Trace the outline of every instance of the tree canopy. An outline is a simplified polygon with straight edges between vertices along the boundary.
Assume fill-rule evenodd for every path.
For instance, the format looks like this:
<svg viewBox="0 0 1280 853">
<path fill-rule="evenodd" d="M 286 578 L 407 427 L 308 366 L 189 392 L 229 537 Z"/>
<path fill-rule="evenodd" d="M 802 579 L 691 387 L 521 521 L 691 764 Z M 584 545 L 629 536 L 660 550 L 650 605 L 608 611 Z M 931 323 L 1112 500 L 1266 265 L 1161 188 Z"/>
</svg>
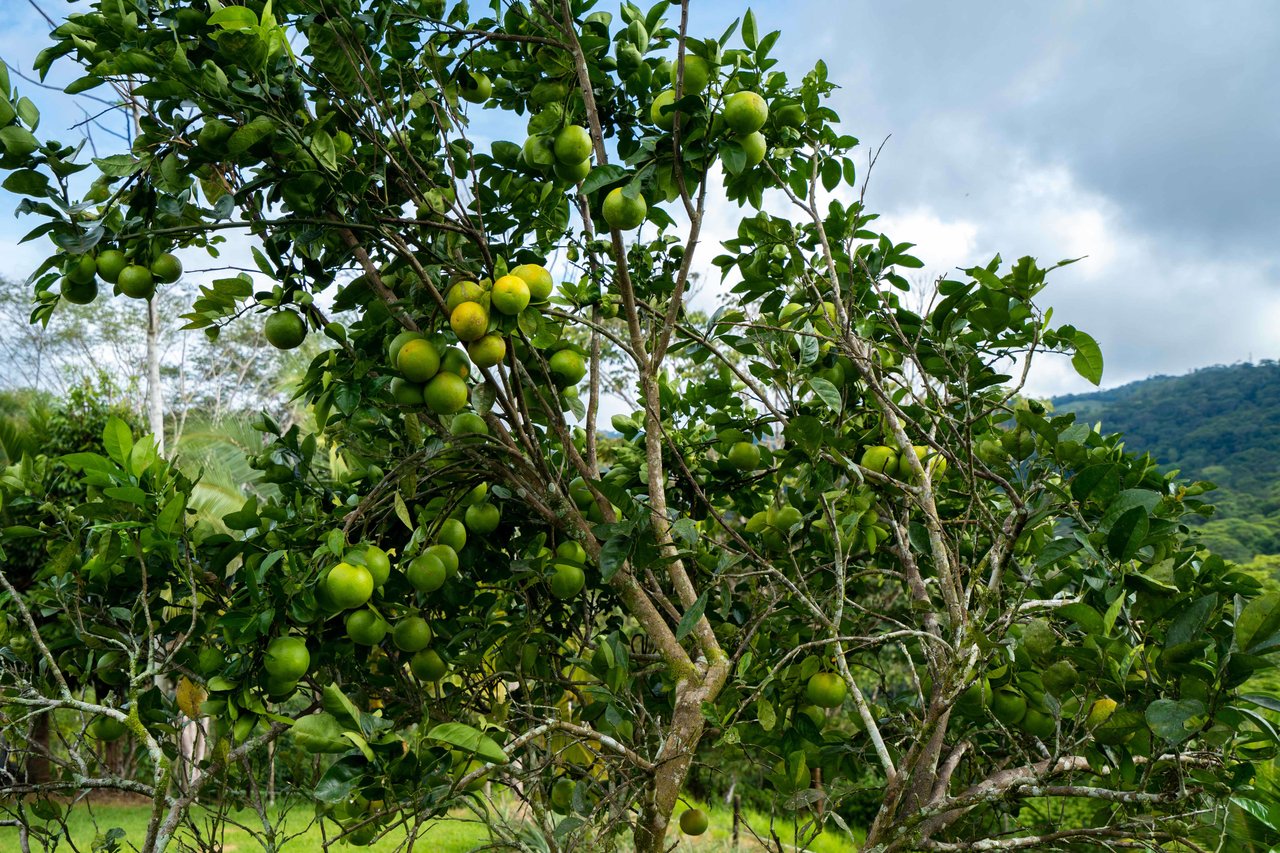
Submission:
<svg viewBox="0 0 1280 853">
<path fill-rule="evenodd" d="M 856 832 L 865 851 L 1063 849 L 1120 844 L 1217 846 L 1274 748 L 1273 699 L 1242 689 L 1280 643 L 1280 599 L 1199 545 L 1188 520 L 1203 509 L 1200 493 L 1109 436 L 1020 396 L 1025 364 L 1042 351 L 1068 353 L 1081 376 L 1099 382 L 1103 358 L 1089 334 L 1054 322 L 1035 302 L 1056 265 L 996 257 L 911 294 L 912 244 L 881 232 L 861 193 L 859 145 L 826 101 L 836 85 L 823 62 L 801 75 L 780 68 L 751 12 L 710 38 L 689 32 L 687 3 L 601 10 L 593 0 L 476 5 L 428 0 L 286 0 L 243 3 L 98 0 L 57 26 L 36 70 L 71 62 L 84 72 L 67 91 L 111 88 L 137 121 L 131 150 L 103 157 L 37 135 L 38 109 L 0 72 L 0 168 L 52 253 L 31 279 L 37 324 L 71 303 L 158 297 L 182 275 L 180 258 L 219 253 L 228 231 L 250 238 L 256 271 L 209 281 L 182 312 L 187 325 L 216 339 L 252 322 L 280 349 L 324 336 L 296 389 L 316 428 L 259 418 L 269 446 L 251 461 L 273 489 L 213 523 L 189 513 L 195 482 L 119 417 L 104 423 L 101 448 L 58 457 L 79 476 L 83 502 L 46 502 L 39 460 L 28 456 L 3 478 L 3 547 L 39 556 L 27 578 L 0 571 L 10 635 L 2 676 L 6 737 L 29 746 L 31 720 L 60 710 L 84 715 L 85 730 L 51 754 L 51 778 L 3 783 L 15 819 L 37 832 L 55 793 L 103 786 L 145 794 L 155 805 L 142 850 L 163 850 L 190 825 L 191 806 L 218 797 L 260 803 L 251 758 L 275 743 L 321 757 L 293 777 L 324 823 L 355 844 L 502 795 L 524 803 L 532 828 L 563 850 L 627 844 L 647 853 L 705 827 L 680 804 L 692 769 L 735 766 L 816 832 Z M 100 744 L 125 738 L 143 757 L 136 774 L 98 774 Z M 689 303 L 693 275 L 719 271 L 722 304 L 700 316 Z M 740 209 L 735 231 L 719 248 L 703 245 L 710 210 Z M 629 409 L 602 428 L 608 373 L 625 375 Z M 204 724 L 213 750 L 196 766 L 181 741 Z"/>
</svg>

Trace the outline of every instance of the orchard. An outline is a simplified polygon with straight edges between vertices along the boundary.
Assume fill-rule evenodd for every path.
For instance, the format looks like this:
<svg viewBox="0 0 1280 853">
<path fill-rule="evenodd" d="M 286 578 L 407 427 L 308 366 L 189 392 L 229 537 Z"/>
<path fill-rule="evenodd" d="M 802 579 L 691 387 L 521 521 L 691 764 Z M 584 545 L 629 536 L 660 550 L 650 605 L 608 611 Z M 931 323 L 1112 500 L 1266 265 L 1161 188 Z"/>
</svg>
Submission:
<svg viewBox="0 0 1280 853">
<path fill-rule="evenodd" d="M 96 450 L 62 456 L 81 498 L 54 502 L 42 492 L 44 456 L 12 467 L 1 477 L 0 721 L 14 771 L 0 779 L 0 812 L 39 846 L 57 834 L 63 804 L 91 789 L 126 791 L 151 803 L 145 838 L 129 839 L 147 853 L 189 845 L 209 808 L 261 806 L 264 755 L 292 767 L 286 786 L 336 843 L 418 835 L 461 807 L 489 817 L 496 843 L 517 844 L 492 814 L 515 806 L 542 849 L 661 851 L 728 830 L 689 793 L 727 790 L 729 768 L 803 828 L 801 842 L 836 834 L 865 851 L 1217 849 L 1252 792 L 1256 769 L 1275 755 L 1274 700 L 1247 687 L 1280 647 L 1280 599 L 1198 545 L 1190 519 L 1209 512 L 1202 483 L 1185 483 L 1111 436 L 1020 394 L 1027 362 L 1060 353 L 1095 384 L 1103 373 L 1098 344 L 1037 303 L 1053 265 L 997 258 L 932 283 L 910 282 L 912 244 L 881 233 L 862 196 L 866 155 L 826 101 L 837 85 L 822 62 L 804 74 L 780 67 L 750 11 L 715 35 L 689 32 L 689 1 L 607 9 L 592 0 L 478 4 L 437 0 L 101 0 L 80 4 L 54 29 L 34 71 L 76 66 L 72 92 L 116 93 L 137 118 L 130 148 L 100 157 L 37 133 L 38 98 L 0 68 L 0 169 L 49 256 L 31 278 L 34 323 L 54 323 L 63 303 L 152 298 L 198 263 L 244 242 L 257 270 L 205 282 L 183 319 L 211 339 L 233 324 L 259 324 L 269 345 L 285 350 L 324 340 L 296 391 L 316 429 L 259 419 L 265 442 L 253 465 L 279 492 L 210 523 L 189 511 L 193 486 L 147 436 L 111 419 Z M 42 749 L 32 726 L 58 713 L 81 721 L 76 735 Z M 704 230 L 711 210 L 738 210 L 734 231 L 717 246 Z M 691 304 L 694 280 L 709 275 L 724 295 L 709 313 Z M 103 769 L 109 743 L 136 756 L 122 771 Z M 263 808 L 266 849 L 289 849 Z M 608 416 L 610 386 L 627 396 L 624 413 Z"/>
</svg>

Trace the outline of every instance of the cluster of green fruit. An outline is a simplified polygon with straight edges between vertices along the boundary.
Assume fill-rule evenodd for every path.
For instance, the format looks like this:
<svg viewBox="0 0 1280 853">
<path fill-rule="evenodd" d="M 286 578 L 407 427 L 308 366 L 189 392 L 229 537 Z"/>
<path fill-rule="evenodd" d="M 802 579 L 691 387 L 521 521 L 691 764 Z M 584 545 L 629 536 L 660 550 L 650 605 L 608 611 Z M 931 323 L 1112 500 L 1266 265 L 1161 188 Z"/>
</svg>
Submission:
<svg viewBox="0 0 1280 853">
<path fill-rule="evenodd" d="M 97 254 L 86 253 L 71 257 L 63 264 L 60 291 L 62 299 L 75 304 L 88 304 L 93 302 L 98 294 L 97 278 L 115 286 L 116 292 L 138 299 L 149 299 L 155 294 L 156 282 L 173 283 L 181 277 L 183 270 L 180 260 L 171 253 L 161 253 L 152 260 L 149 266 L 131 262 L 124 252 L 117 249 L 107 249 Z"/>
<path fill-rule="evenodd" d="M 526 165 L 542 170 L 550 167 L 559 180 L 574 185 L 581 183 L 590 174 L 593 145 L 590 134 L 585 127 L 574 124 L 566 124 L 553 136 L 549 134 L 533 134 L 527 137 L 522 147 L 520 157 Z"/>
<path fill-rule="evenodd" d="M 746 155 L 746 165 L 749 169 L 763 161 L 767 148 L 767 141 L 761 131 L 769 117 L 768 105 L 757 92 L 739 91 L 726 96 L 718 120 L 731 131 Z M 669 70 L 671 87 L 660 92 L 650 105 L 650 119 L 659 129 L 669 132 L 675 128 L 675 105 L 677 101 L 677 83 L 679 79 L 679 63 L 672 63 Z M 694 55 L 686 55 L 683 59 L 683 77 L 681 91 L 683 97 L 702 95 L 709 88 L 714 72 L 708 61 Z"/>
<path fill-rule="evenodd" d="M 755 513 L 747 520 L 745 528 L 748 533 L 760 535 L 768 548 L 774 551 L 786 551 L 793 530 L 803 521 L 803 515 L 799 509 L 789 504 L 783 504 L 779 506 L 773 506 Z"/>
<path fill-rule="evenodd" d="M 345 613 L 344 625 L 347 636 L 354 644 L 371 647 L 380 646 L 389 633 L 398 651 L 412 656 L 409 661 L 410 672 L 423 681 L 437 681 L 447 673 L 449 667 L 431 645 L 433 634 L 430 624 L 415 610 L 404 613 L 391 625 L 371 601 L 391 576 L 391 563 L 387 553 L 372 544 L 348 552 L 341 561 L 322 574 L 317 587 L 317 599 L 326 612 Z M 466 544 L 466 529 L 455 519 L 448 519 L 441 527 L 435 542 L 401 569 L 410 585 L 418 592 L 429 594 L 440 589 L 448 579 L 458 573 L 458 552 Z M 266 674 L 262 687 L 270 698 L 282 700 L 292 695 L 299 680 L 309 672 L 311 661 L 305 639 L 287 634 L 273 639 L 267 648 L 263 663 Z"/>
<path fill-rule="evenodd" d="M 1084 724 L 1102 744 L 1119 744 L 1131 738 L 1143 724 L 1142 714 L 1135 715 L 1120 707 L 1115 699 L 1105 696 L 1091 701 L 1081 695 L 1079 673 L 1069 660 L 1062 659 L 1051 662 L 1062 642 L 1047 622 L 1036 618 L 1020 629 L 1014 659 L 990 668 L 974 681 L 958 698 L 955 706 L 957 713 L 972 718 L 988 713 L 1003 725 L 1014 727 L 1043 740 L 1054 738 L 1058 729 L 1058 719 L 1065 721 L 1076 719 L 1084 711 Z"/>
<path fill-rule="evenodd" d="M 527 308 L 545 304 L 552 293 L 553 282 L 549 271 L 537 264 L 522 264 L 494 281 L 458 281 L 446 292 L 445 303 L 449 326 L 456 339 L 466 347 L 465 352 L 451 345 L 443 333 L 431 336 L 413 331 L 400 332 L 390 343 L 388 354 L 391 363 L 400 375 L 391 384 L 393 399 L 405 406 L 424 406 L 437 415 L 453 415 L 466 407 L 470 395 L 466 381 L 473 365 L 484 370 L 500 364 L 507 358 L 508 342 L 499 327 L 500 320 L 510 324 Z M 572 349 L 558 349 L 547 360 L 554 384 L 563 389 L 576 385 L 587 373 L 582 356 Z M 454 434 L 471 433 L 488 434 L 488 428 L 478 415 L 456 417 L 450 426 Z"/>
<path fill-rule="evenodd" d="M 910 480 L 913 475 L 913 470 L 897 448 L 885 445 L 877 445 L 867 448 L 864 452 L 860 463 L 863 468 L 879 473 L 891 478 Z M 933 480 L 941 478 L 947 470 L 947 462 L 945 457 L 926 446 L 914 445 L 913 450 L 917 458 Z"/>
<path fill-rule="evenodd" d="M 554 551 L 544 547 L 537 556 L 537 562 L 543 566 L 549 588 L 553 596 L 562 600 L 567 600 L 576 596 L 585 586 L 585 567 L 589 557 L 581 544 L 570 539 L 559 544 Z"/>
<path fill-rule="evenodd" d="M 851 497 L 839 521 L 843 538 L 842 549 L 849 554 L 868 552 L 874 554 L 881 543 L 887 541 L 891 535 L 889 528 L 881 522 L 879 513 L 874 507 L 874 496 L 865 491 Z M 830 526 L 827 518 L 820 516 L 813 521 L 813 528 L 820 530 L 829 530 Z"/>
</svg>

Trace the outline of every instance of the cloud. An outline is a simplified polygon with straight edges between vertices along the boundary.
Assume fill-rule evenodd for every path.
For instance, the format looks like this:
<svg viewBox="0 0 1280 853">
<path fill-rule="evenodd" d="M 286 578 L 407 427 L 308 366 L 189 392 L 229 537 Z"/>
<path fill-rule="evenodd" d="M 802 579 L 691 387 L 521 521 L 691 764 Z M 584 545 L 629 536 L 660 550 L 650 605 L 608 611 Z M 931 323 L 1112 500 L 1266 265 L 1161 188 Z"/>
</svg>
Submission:
<svg viewBox="0 0 1280 853">
<path fill-rule="evenodd" d="M 1044 263 L 1087 255 L 1080 263 L 1054 273 L 1042 301 L 1056 308 L 1055 321 L 1072 323 L 1094 334 L 1105 352 L 1107 386 L 1157 373 L 1176 373 L 1209 364 L 1277 356 L 1280 347 L 1280 252 L 1280 210 L 1270 189 L 1280 183 L 1280 112 L 1268 103 L 1280 74 L 1280 8 L 1261 0 L 1238 0 L 1228 8 L 1187 2 L 1112 4 L 1069 2 L 1025 6 L 805 0 L 755 9 L 762 28 L 784 31 L 774 53 L 794 80 L 822 57 L 840 88 L 832 97 L 845 131 L 861 138 L 867 151 L 889 139 L 871 177 L 868 203 L 894 241 L 912 241 L 933 275 L 1001 255 L 1008 261 L 1028 253 Z M 1042 394 L 1087 388 L 1064 360 L 1045 359 L 1032 375 L 1032 390 Z M 725 18 L 737 13 L 731 3 L 714 6 Z"/>
</svg>

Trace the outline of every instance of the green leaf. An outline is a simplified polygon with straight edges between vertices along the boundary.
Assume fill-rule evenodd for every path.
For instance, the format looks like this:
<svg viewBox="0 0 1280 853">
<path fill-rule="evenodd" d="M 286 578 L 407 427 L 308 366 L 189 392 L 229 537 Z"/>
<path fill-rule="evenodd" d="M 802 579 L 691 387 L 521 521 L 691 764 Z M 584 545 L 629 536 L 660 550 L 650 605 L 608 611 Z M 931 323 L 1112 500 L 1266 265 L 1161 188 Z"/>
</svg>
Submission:
<svg viewBox="0 0 1280 853">
<path fill-rule="evenodd" d="M 1192 735 L 1199 726 L 1192 721 L 1206 713 L 1204 703 L 1194 699 L 1175 700 L 1169 699 L 1158 699 L 1147 707 L 1145 717 L 1148 725 L 1155 734 L 1172 743 L 1180 743 Z"/>
<path fill-rule="evenodd" d="M 133 437 L 127 424 L 117 416 L 111 415 L 104 428 L 103 439 L 104 447 L 111 459 L 122 465 L 126 464 L 133 447 Z"/>
<path fill-rule="evenodd" d="M 326 711 L 335 716 L 346 727 L 359 730 L 361 726 L 361 714 L 357 707 L 350 701 L 336 684 L 331 684 L 322 689 L 322 704 Z"/>
<path fill-rule="evenodd" d="M 1235 623 L 1235 636 L 1238 647 L 1249 653 L 1255 653 L 1262 649 L 1275 645 L 1277 636 L 1280 632 L 1280 593 L 1270 593 L 1254 599 L 1242 610 Z"/>
<path fill-rule="evenodd" d="M 1103 617 L 1103 631 L 1109 637 L 1113 628 L 1127 600 L 1127 594 L 1121 589 L 1114 600 L 1108 608 Z"/>
<path fill-rule="evenodd" d="M 328 713 L 319 713 L 300 718 L 292 725 L 291 732 L 296 743 L 303 749 L 312 754 L 329 753 L 346 753 L 351 747 L 351 742 L 347 739 L 345 730 L 335 717 Z"/>
<path fill-rule="evenodd" d="M 509 759 L 501 747 L 485 734 L 470 726 L 459 723 L 444 723 L 434 727 L 425 737 L 432 740 L 443 742 L 496 764 L 505 764 Z"/>
<path fill-rule="evenodd" d="M 729 139 L 720 147 L 720 154 L 726 170 L 732 175 L 738 175 L 746 168 L 747 156 L 745 151 L 738 142 Z"/>
<path fill-rule="evenodd" d="M 742 34 L 744 43 L 748 49 L 755 50 L 758 44 L 758 38 L 756 21 L 752 11 L 748 9 L 745 14 L 742 25 Z"/>
<path fill-rule="evenodd" d="M 83 452 L 65 455 L 61 457 L 62 462 L 74 470 L 89 471 L 120 472 L 118 466 L 114 465 L 107 458 L 95 453 Z"/>
<path fill-rule="evenodd" d="M 398 490 L 394 496 L 394 510 L 397 517 L 410 531 L 416 530 L 416 526 L 412 519 L 407 506 L 401 494 Z"/>
<path fill-rule="evenodd" d="M 35 152 L 39 147 L 39 143 L 35 136 L 28 130 L 17 125 L 11 125 L 0 129 L 0 144 L 3 148 L 6 156 L 14 158 L 23 158 Z"/>
<path fill-rule="evenodd" d="M 117 154 L 102 158 L 93 158 L 92 162 L 99 168 L 104 175 L 117 178 L 130 176 L 140 168 L 141 161 L 136 157 L 130 154 Z"/>
<path fill-rule="evenodd" d="M 1139 505 L 1125 511 L 1112 526 L 1107 539 L 1107 548 L 1114 558 L 1122 562 L 1132 559 L 1141 546 L 1149 531 L 1149 522 L 1147 510 Z"/>
<path fill-rule="evenodd" d="M 49 184 L 48 177 L 42 173 L 27 169 L 14 171 L 3 183 L 3 188 L 17 194 L 38 197 L 45 197 L 49 195 Z"/>
<path fill-rule="evenodd" d="M 621 568 L 630 555 L 631 541 L 629 537 L 621 534 L 614 534 L 607 539 L 602 548 L 599 561 L 601 578 L 605 581 L 610 580 Z"/>
<path fill-rule="evenodd" d="M 1070 619 L 1080 626 L 1086 633 L 1100 637 L 1106 633 L 1102 615 L 1094 608 L 1087 604 L 1079 602 L 1064 606 L 1058 610 L 1059 614 L 1066 618 Z"/>
<path fill-rule="evenodd" d="M 771 703 L 766 698 L 762 697 L 756 701 L 757 717 L 762 728 L 766 731 L 772 731 L 776 723 L 776 713 Z"/>
<path fill-rule="evenodd" d="M 675 635 L 677 641 L 682 640 L 687 636 L 702 617 L 707 603 L 707 591 L 704 591 L 683 615 L 677 627 Z"/>
<path fill-rule="evenodd" d="M 811 377 L 808 382 L 815 395 L 819 397 L 829 409 L 838 414 L 842 411 L 843 403 L 839 390 L 830 381 L 820 377 Z"/>
<path fill-rule="evenodd" d="M 330 766 L 317 784 L 315 791 L 315 798 L 322 803 L 336 803 L 348 800 L 357 787 L 364 773 L 365 758 L 361 757 L 351 756 L 340 759 Z"/>
<path fill-rule="evenodd" d="M 1280 712 L 1280 698 L 1274 696 L 1263 694 L 1244 694 L 1239 697 L 1242 700 L 1255 704 L 1272 711 Z"/>
<path fill-rule="evenodd" d="M 1165 640 L 1165 646 L 1174 646 L 1202 639 L 1201 635 L 1218 606 L 1218 598 L 1216 594 L 1208 594 L 1196 600 L 1188 606 L 1175 618 L 1168 631 Z"/>
<path fill-rule="evenodd" d="M 620 181 L 629 175 L 628 170 L 614 164 L 609 164 L 594 167 L 582 184 L 581 191 L 584 195 L 593 193 L 601 188 Z"/>
<path fill-rule="evenodd" d="M 106 82 L 106 78 L 96 74 L 91 74 L 79 78 L 73 81 L 65 87 L 63 91 L 67 94 L 73 95 L 78 94 L 94 89 Z"/>
<path fill-rule="evenodd" d="M 213 13 L 206 22 L 210 26 L 219 26 L 228 30 L 251 29 L 256 28 L 259 23 L 257 15 L 249 8 L 241 6 L 224 6 Z"/>
<path fill-rule="evenodd" d="M 359 733 L 348 731 L 343 732 L 344 738 L 357 747 L 369 762 L 373 762 L 375 757 L 367 741 Z"/>
<path fill-rule="evenodd" d="M 222 517 L 223 522 L 230 530 L 249 530 L 257 527 L 260 523 L 257 511 L 258 499 L 256 495 L 251 495 L 240 509 Z"/>
<path fill-rule="evenodd" d="M 1075 352 L 1072 357 L 1072 364 L 1078 374 L 1095 385 L 1099 385 L 1103 374 L 1103 358 L 1100 348 L 1094 339 L 1086 333 L 1076 330 L 1074 336 Z"/>
<path fill-rule="evenodd" d="M 133 486 L 118 486 L 104 489 L 103 494 L 110 498 L 133 504 L 140 507 L 145 505 L 146 501 L 146 493 L 140 488 Z"/>
</svg>

